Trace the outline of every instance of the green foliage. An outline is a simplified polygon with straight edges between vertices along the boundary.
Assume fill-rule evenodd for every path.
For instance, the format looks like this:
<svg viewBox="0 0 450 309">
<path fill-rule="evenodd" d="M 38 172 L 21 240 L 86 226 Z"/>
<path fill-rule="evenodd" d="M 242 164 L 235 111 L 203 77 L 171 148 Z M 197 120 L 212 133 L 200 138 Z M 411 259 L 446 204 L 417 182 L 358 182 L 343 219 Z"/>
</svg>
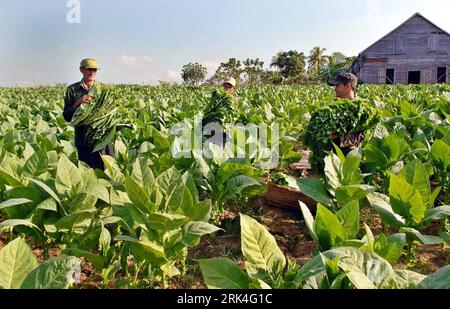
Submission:
<svg viewBox="0 0 450 309">
<path fill-rule="evenodd" d="M 18 237 L 0 250 L 0 288 L 9 289 L 68 289 L 75 281 L 74 276 L 78 276 L 80 272 L 80 262 L 77 258 L 62 256 L 48 260 L 41 264 L 38 263 L 31 250 L 22 238 Z"/>
<path fill-rule="evenodd" d="M 287 52 L 281 51 L 277 55 L 273 57 L 272 61 L 271 66 L 279 69 L 283 77 L 287 79 L 290 78 L 295 78 L 303 75 L 305 71 L 305 62 L 306 58 L 304 53 L 292 50 Z"/>
<path fill-rule="evenodd" d="M 328 289 L 374 289 L 378 288 L 387 289 L 412 288 L 448 288 L 448 266 L 427 277 L 408 270 L 395 270 L 388 261 L 371 251 L 352 247 L 337 247 L 319 254 L 302 267 L 290 264 L 291 262 L 284 257 L 274 239 L 263 226 L 247 216 L 241 215 L 241 229 L 242 237 L 241 244 L 244 257 L 246 272 L 244 272 L 228 258 L 220 258 L 200 260 L 200 268 L 206 284 L 210 289 L 256 289 L 279 288 Z M 396 243 L 402 239 L 391 240 Z M 283 270 L 285 264 L 288 266 Z"/>
<path fill-rule="evenodd" d="M 232 97 L 221 89 L 213 91 L 210 102 L 207 106 L 204 111 L 203 120 L 203 125 L 206 125 L 210 123 L 216 123 L 220 125 L 230 124 L 234 124 L 236 120 L 237 116 L 237 112 L 235 104 Z"/>
<path fill-rule="evenodd" d="M 103 89 L 101 93 L 95 96 L 92 102 L 88 105 L 83 105 L 78 108 L 73 117 L 71 124 L 74 126 L 82 126 L 86 127 L 86 139 L 94 149 L 96 151 L 103 149 L 109 144 L 115 140 L 116 129 L 116 125 L 120 122 L 120 118 L 117 117 L 118 113 L 118 109 L 115 106 L 108 89 Z"/>
<path fill-rule="evenodd" d="M 265 187 L 259 183 L 264 175 L 263 155 L 250 151 L 248 146 L 259 144 L 241 130 L 235 130 L 236 136 L 245 136 L 246 149 L 233 149 L 240 154 L 245 154 L 245 160 L 230 160 L 230 153 L 221 158 L 219 149 L 212 147 L 212 159 L 195 152 L 193 158 L 176 157 L 172 150 L 182 149 L 179 138 L 167 135 L 172 126 L 182 122 L 192 129 L 195 116 L 209 104 L 212 91 L 211 87 L 169 86 L 152 87 L 120 85 L 107 88 L 110 94 L 103 111 L 92 111 L 99 116 L 108 116 L 113 109 L 130 125 L 121 127 L 111 141 L 115 143 L 116 158 L 103 156 L 106 171 L 93 171 L 77 159 L 76 149 L 73 143 L 74 127 L 62 118 L 64 87 L 0 89 L 0 230 L 15 235 L 26 235 L 46 250 L 50 247 L 61 246 L 65 255 L 87 258 L 93 264 L 106 287 L 119 271 L 122 282 L 117 281 L 117 286 L 136 287 L 165 287 L 170 277 L 184 274 L 187 249 L 199 243 L 201 235 L 213 234 L 218 228 L 209 223 L 219 209 L 226 210 L 230 204 L 244 206 L 249 197 L 263 193 Z M 393 263 L 402 255 L 405 242 L 409 253 L 414 243 L 441 243 L 448 240 L 445 223 L 448 219 L 448 168 L 449 122 L 448 85 L 383 87 L 362 85 L 357 94 L 371 107 L 376 108 L 383 120 L 367 136 L 361 152 L 353 152 L 346 157 L 336 148 L 336 155 L 329 154 L 323 178 L 287 181 L 328 208 L 320 212 L 320 239 L 327 247 L 331 244 L 352 246 L 367 253 L 375 260 L 375 254 Z M 333 99 L 332 89 L 319 86 L 293 86 L 289 87 L 260 86 L 256 87 L 240 87 L 236 95 L 239 106 L 232 118 L 244 123 L 279 125 L 281 138 L 272 148 L 278 145 L 283 168 L 298 159 L 299 138 L 306 131 L 311 114 Z M 279 287 L 353 287 L 362 283 L 352 283 L 356 278 L 365 278 L 354 270 L 348 277 L 336 255 L 315 260 L 307 269 L 318 270 L 319 278 L 297 277 L 297 265 L 287 259 L 282 273 L 264 255 L 251 263 L 250 269 L 255 278 L 248 278 L 235 286 L 256 288 Z M 375 235 L 367 228 L 363 239 L 354 239 L 356 206 L 347 208 L 348 204 L 364 206 L 367 200 L 381 215 L 384 226 L 397 228 L 400 233 L 389 236 Z M 439 235 L 423 235 L 425 228 L 435 221 L 443 221 Z M 397 280 L 418 280 L 419 275 L 395 270 Z M 243 278 L 242 272 L 228 264 L 231 278 Z M 264 232 L 251 234 L 261 245 L 259 237 L 266 239 L 266 245 L 272 243 Z M 307 221 L 314 231 L 314 219 L 311 214 Z M 237 62 L 233 60 L 229 68 L 236 72 Z M 94 109 L 96 100 L 82 108 Z M 57 259 L 49 264 L 64 266 Z M 278 250 L 274 249 L 274 256 L 281 261 Z M 339 221 L 341 228 L 336 226 L 333 216 Z M 342 243 L 342 229 L 347 237 Z M 326 234 L 327 230 L 333 231 L 332 237 Z M 216 269 L 213 262 L 208 268 Z"/>
<path fill-rule="evenodd" d="M 311 163 L 316 170 L 323 168 L 323 160 L 326 152 L 333 150 L 332 136 L 336 134 L 339 136 L 347 134 L 364 132 L 374 127 L 379 120 L 375 108 L 365 101 L 359 99 L 355 101 L 340 100 L 320 109 L 316 110 L 312 115 L 306 132 L 303 138 L 304 144 L 309 147 L 312 151 Z"/>
<path fill-rule="evenodd" d="M 207 73 L 207 68 L 198 63 L 190 63 L 188 64 L 183 66 L 182 70 L 181 75 L 182 78 L 185 83 L 193 85 L 197 85 L 203 81 L 205 80 Z"/>
<path fill-rule="evenodd" d="M 338 213 L 334 214 L 325 207 L 320 204 L 317 205 L 317 212 L 314 220 L 310 212 L 310 211 L 306 205 L 300 202 L 301 210 L 307 226 L 312 237 L 317 242 L 320 251 L 325 251 L 341 245 L 355 237 L 359 230 L 359 207 L 357 202 L 350 203 L 340 210 Z"/>
</svg>

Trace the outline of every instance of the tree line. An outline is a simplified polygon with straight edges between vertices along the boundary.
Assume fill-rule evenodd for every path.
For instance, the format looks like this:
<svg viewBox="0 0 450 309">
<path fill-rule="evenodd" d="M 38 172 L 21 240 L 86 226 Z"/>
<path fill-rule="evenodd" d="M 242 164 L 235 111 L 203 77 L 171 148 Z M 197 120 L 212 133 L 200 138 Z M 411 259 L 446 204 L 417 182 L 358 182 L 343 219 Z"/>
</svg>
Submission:
<svg viewBox="0 0 450 309">
<path fill-rule="evenodd" d="M 276 84 L 280 85 L 293 84 L 318 83 L 325 82 L 340 73 L 348 70 L 356 57 L 348 57 L 340 52 L 335 52 L 330 55 L 326 55 L 326 48 L 314 47 L 307 57 L 304 53 L 293 50 L 287 52 L 283 51 L 278 52 L 272 59 L 269 70 L 264 68 L 264 62 L 258 58 L 241 61 L 235 58 L 231 58 L 226 62 L 221 63 L 211 78 L 207 79 L 208 73 L 207 68 L 201 64 L 197 63 L 190 63 L 183 66 L 181 76 L 185 84 L 196 85 L 205 84 L 218 85 L 226 77 L 234 77 L 239 84 L 253 85 L 264 84 Z"/>
</svg>

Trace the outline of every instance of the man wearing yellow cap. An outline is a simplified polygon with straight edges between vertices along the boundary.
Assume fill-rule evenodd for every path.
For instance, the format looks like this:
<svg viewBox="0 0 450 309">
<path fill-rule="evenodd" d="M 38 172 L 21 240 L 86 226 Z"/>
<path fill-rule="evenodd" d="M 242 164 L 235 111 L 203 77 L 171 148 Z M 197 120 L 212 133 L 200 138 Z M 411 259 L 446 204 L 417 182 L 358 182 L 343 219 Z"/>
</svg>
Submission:
<svg viewBox="0 0 450 309">
<path fill-rule="evenodd" d="M 77 109 L 83 104 L 89 104 L 95 94 L 96 90 L 100 89 L 101 85 L 96 80 L 97 72 L 100 68 L 96 60 L 88 58 L 82 60 L 80 64 L 80 71 L 83 75 L 82 80 L 69 86 L 66 91 L 64 109 L 63 115 L 66 121 L 70 122 Z M 86 139 L 86 134 L 87 128 L 84 126 L 75 126 L 75 144 L 77 149 L 79 160 L 84 162 L 92 168 L 96 168 L 104 170 L 104 164 L 101 158 L 100 154 L 107 155 L 112 155 L 114 154 L 112 146 L 108 146 L 104 149 L 102 151 L 93 153 L 93 148 L 91 147 Z"/>
</svg>

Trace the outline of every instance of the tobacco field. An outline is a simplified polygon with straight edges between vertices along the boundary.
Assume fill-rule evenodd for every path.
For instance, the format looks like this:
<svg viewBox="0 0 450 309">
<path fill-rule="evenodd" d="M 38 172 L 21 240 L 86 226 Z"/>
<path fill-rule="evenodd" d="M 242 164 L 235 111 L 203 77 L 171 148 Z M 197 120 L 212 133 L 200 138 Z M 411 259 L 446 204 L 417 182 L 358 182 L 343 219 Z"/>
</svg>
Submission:
<svg viewBox="0 0 450 309">
<path fill-rule="evenodd" d="M 153 87 L 116 85 L 109 87 L 110 107 L 117 116 L 114 139 L 115 157 L 103 156 L 106 171 L 92 170 L 77 159 L 73 126 L 63 119 L 64 86 L 33 88 L 0 88 L 0 288 L 9 289 L 64 288 L 87 289 L 125 288 L 198 289 L 443 289 L 450 288 L 450 85 L 375 86 L 363 85 L 358 90 L 358 97 L 376 114 L 362 146 L 346 155 L 333 147 L 322 153 L 323 166 L 316 175 L 302 176 L 289 169 L 290 164 L 300 161 L 302 150 L 308 150 L 304 139 L 312 113 L 334 102 L 334 91 L 326 86 L 268 86 L 240 88 L 234 97 L 239 107 L 237 123 L 278 125 L 280 138 L 275 146 L 280 163 L 276 166 L 264 166 L 264 154 L 250 150 L 259 143 L 238 127 L 233 134 L 245 140 L 246 147 L 233 149 L 242 156 L 234 159 L 216 147 L 210 146 L 211 157 L 205 157 L 202 152 L 185 150 L 181 138 L 170 133 L 172 127 L 182 124 L 191 131 L 197 117 L 210 99 L 212 87 L 164 86 Z M 314 208 L 299 200 L 298 208 L 290 211 L 267 205 L 265 194 L 270 183 L 300 191 L 314 201 Z M 316 129 L 329 135 L 327 127 L 338 121 L 333 114 Z M 174 156 L 175 151 L 186 156 Z"/>
</svg>

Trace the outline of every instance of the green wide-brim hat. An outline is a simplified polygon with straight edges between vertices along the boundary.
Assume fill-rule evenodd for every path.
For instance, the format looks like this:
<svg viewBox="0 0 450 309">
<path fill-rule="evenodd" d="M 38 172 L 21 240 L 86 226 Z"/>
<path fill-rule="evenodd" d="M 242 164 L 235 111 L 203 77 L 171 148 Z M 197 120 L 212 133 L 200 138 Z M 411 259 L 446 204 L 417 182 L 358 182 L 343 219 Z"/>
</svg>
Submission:
<svg viewBox="0 0 450 309">
<path fill-rule="evenodd" d="M 91 58 L 86 58 L 88 59 L 83 59 L 80 64 L 80 67 L 86 69 L 100 69 L 100 68 L 96 60 Z"/>
</svg>

